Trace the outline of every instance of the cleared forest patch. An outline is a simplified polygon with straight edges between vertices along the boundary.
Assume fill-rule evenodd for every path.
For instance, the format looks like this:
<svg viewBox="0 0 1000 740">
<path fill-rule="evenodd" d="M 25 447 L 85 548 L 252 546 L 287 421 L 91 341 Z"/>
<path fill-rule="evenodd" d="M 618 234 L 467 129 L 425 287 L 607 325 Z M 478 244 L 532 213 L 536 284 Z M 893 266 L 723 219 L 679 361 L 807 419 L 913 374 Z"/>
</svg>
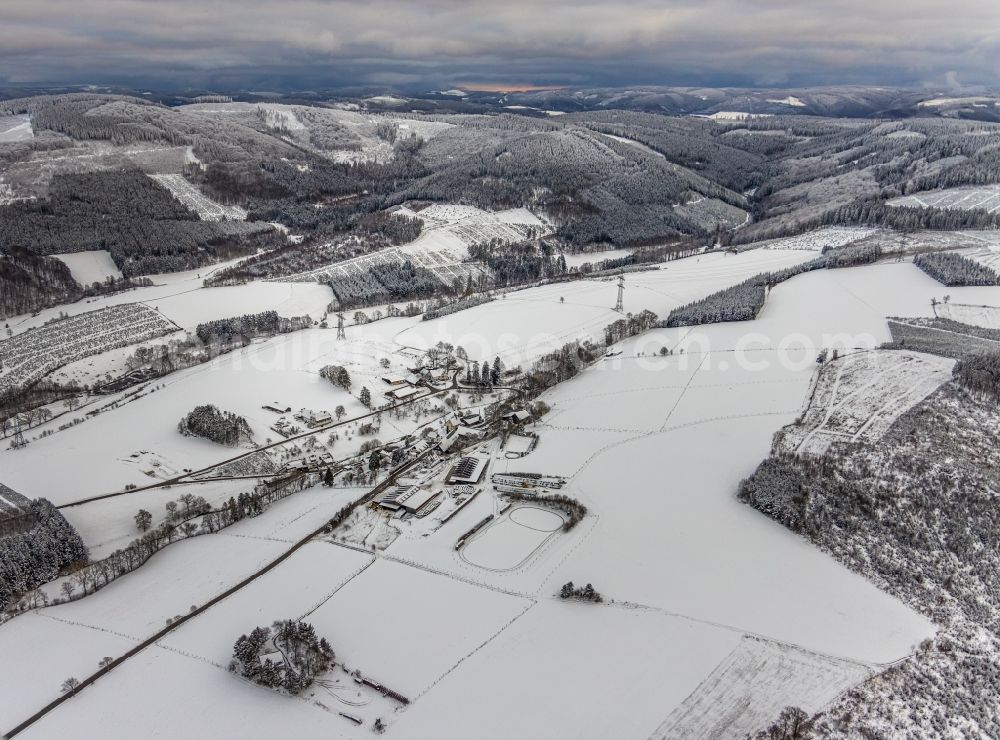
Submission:
<svg viewBox="0 0 1000 740">
<path fill-rule="evenodd" d="M 786 428 L 780 438 L 779 447 L 790 452 L 823 454 L 834 441 L 877 442 L 899 417 L 950 379 L 953 362 L 946 358 L 914 352 L 881 350 L 851 354 L 823 365 L 810 403 L 799 423 Z"/>
</svg>

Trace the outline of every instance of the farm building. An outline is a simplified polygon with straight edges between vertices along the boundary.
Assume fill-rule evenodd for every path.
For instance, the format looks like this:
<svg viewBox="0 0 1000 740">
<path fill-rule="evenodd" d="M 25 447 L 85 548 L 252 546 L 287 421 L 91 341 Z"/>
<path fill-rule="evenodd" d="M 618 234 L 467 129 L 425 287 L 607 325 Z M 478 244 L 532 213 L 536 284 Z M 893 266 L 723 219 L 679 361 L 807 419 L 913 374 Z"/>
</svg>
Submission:
<svg viewBox="0 0 1000 740">
<path fill-rule="evenodd" d="M 463 444 L 474 439 L 478 439 L 480 435 L 472 429 L 466 428 L 458 428 L 447 433 L 440 441 L 438 445 L 442 452 L 446 452 L 457 444 Z"/>
<path fill-rule="evenodd" d="M 475 411 L 462 415 L 460 418 L 461 423 L 466 426 L 475 426 L 481 424 L 484 420 L 481 412 Z"/>
<path fill-rule="evenodd" d="M 325 411 L 317 411 L 306 409 L 302 409 L 300 412 L 303 420 L 308 424 L 315 426 L 320 425 L 332 423 L 332 417 L 330 413 Z"/>
<path fill-rule="evenodd" d="M 484 455 L 470 455 L 460 459 L 448 476 L 447 483 L 452 484 L 476 484 L 481 480 L 489 462 L 489 458 Z"/>
<path fill-rule="evenodd" d="M 405 387 L 399 387 L 385 393 L 385 396 L 395 400 L 404 400 L 410 398 L 420 392 L 419 389 L 407 386 Z"/>
<path fill-rule="evenodd" d="M 423 374 L 426 379 L 432 382 L 439 382 L 448 380 L 449 374 L 447 369 L 433 369 L 425 368 Z"/>
<path fill-rule="evenodd" d="M 396 511 L 401 509 L 410 513 L 414 513 L 438 496 L 441 492 L 422 488 L 416 485 L 398 485 L 389 490 L 379 501 L 381 507 L 391 510 Z"/>
<path fill-rule="evenodd" d="M 531 413 L 528 411 L 523 409 L 521 410 L 513 411 L 503 415 L 502 419 L 509 424 L 521 424 L 531 419 Z"/>
<path fill-rule="evenodd" d="M 287 413 L 291 411 L 291 406 L 285 404 L 278 401 L 272 401 L 263 405 L 263 409 L 282 414 Z"/>
<path fill-rule="evenodd" d="M 395 375 L 386 375 L 381 377 L 382 382 L 389 386 L 394 387 L 400 386 L 409 381 L 406 377 Z"/>
</svg>

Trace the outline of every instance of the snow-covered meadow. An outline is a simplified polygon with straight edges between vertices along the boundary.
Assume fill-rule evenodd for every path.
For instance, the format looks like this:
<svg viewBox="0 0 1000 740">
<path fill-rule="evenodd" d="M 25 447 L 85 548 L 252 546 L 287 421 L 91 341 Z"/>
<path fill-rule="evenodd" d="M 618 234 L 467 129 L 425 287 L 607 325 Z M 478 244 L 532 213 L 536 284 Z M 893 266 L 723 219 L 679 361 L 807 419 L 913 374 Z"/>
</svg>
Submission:
<svg viewBox="0 0 1000 740">
<path fill-rule="evenodd" d="M 107 278 L 122 279 L 122 274 L 113 261 L 109 252 L 105 250 L 95 250 L 56 255 L 52 255 L 67 265 L 74 280 L 84 286 L 88 286 L 95 282 L 104 282 Z"/>
<path fill-rule="evenodd" d="M 441 340 L 465 347 L 471 357 L 500 357 L 509 366 L 527 363 L 573 339 L 603 340 L 603 328 L 622 317 L 613 310 L 619 288 L 613 278 L 553 284 L 509 292 L 493 302 L 433 320 L 419 323 L 398 335 L 397 340 L 405 345 L 426 349 Z M 634 313 L 649 309 L 664 319 L 672 309 L 763 272 L 782 269 L 809 260 L 813 254 L 802 250 L 754 250 L 738 254 L 713 253 L 667 263 L 656 270 L 627 274 L 625 278 L 625 310 Z"/>
</svg>

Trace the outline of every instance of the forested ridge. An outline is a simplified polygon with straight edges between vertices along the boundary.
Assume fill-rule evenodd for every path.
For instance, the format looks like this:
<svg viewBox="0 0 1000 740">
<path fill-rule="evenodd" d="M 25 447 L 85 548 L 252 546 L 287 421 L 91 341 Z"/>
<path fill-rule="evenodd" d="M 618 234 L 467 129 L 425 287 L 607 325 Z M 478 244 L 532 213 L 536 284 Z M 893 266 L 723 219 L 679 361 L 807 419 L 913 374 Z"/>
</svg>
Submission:
<svg viewBox="0 0 1000 740">
<path fill-rule="evenodd" d="M 863 224 L 910 230 L 1000 227 L 1000 212 L 889 205 L 891 199 L 927 189 L 1000 183 L 1000 124 L 929 116 L 888 120 L 791 115 L 776 105 L 772 115 L 712 119 L 606 107 L 551 118 L 481 107 L 481 113 L 353 113 L 327 106 L 232 103 L 226 100 L 174 107 L 126 96 L 75 93 L 0 102 L 0 114 L 30 114 L 34 140 L 0 145 L 0 168 L 21 168 L 10 186 L 15 198 L 0 207 L 0 251 L 27 250 L 39 255 L 106 248 L 126 276 L 192 268 L 264 247 L 275 250 L 223 278 L 231 282 L 315 268 L 319 263 L 414 240 L 421 224 L 386 210 L 404 203 L 462 203 L 490 210 L 526 206 L 545 216 L 555 227 L 555 238 L 568 252 L 597 243 L 636 247 L 688 236 L 701 243 L 743 244 L 832 224 Z M 155 152 L 181 152 L 189 152 L 169 166 L 207 197 L 246 209 L 248 222 L 205 222 L 146 175 L 161 171 Z M 98 144 L 117 147 L 119 166 L 89 166 L 83 156 Z M 850 112 L 849 100 L 805 96 L 804 111 Z M 31 182 L 24 182 L 27 161 L 46 162 L 67 159 Z M 870 100 L 911 100 L 901 92 L 872 91 Z M 291 244 L 269 225 L 272 221 L 302 238 Z M 541 275 L 545 270 L 525 263 L 516 272 Z M 622 95 L 623 107 L 639 105 L 632 95 Z"/>
</svg>

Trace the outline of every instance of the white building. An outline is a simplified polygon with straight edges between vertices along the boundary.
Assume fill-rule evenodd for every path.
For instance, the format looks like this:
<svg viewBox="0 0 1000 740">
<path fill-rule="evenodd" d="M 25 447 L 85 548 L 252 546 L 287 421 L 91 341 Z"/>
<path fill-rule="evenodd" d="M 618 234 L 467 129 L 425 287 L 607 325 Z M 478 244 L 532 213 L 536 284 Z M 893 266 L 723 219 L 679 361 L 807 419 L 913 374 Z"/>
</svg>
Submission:
<svg viewBox="0 0 1000 740">
<path fill-rule="evenodd" d="M 306 409 L 302 409 L 300 413 L 303 421 L 313 426 L 328 424 L 332 422 L 332 417 L 330 413 L 325 411 L 318 411 Z"/>
<path fill-rule="evenodd" d="M 407 386 L 399 387 L 385 393 L 385 396 L 395 400 L 404 400 L 412 397 L 421 391 L 417 388 Z"/>
<path fill-rule="evenodd" d="M 399 485 L 389 490 L 381 499 L 379 503 L 384 508 L 392 510 L 402 509 L 411 513 L 415 512 L 438 496 L 440 492 L 414 485 Z"/>
</svg>

